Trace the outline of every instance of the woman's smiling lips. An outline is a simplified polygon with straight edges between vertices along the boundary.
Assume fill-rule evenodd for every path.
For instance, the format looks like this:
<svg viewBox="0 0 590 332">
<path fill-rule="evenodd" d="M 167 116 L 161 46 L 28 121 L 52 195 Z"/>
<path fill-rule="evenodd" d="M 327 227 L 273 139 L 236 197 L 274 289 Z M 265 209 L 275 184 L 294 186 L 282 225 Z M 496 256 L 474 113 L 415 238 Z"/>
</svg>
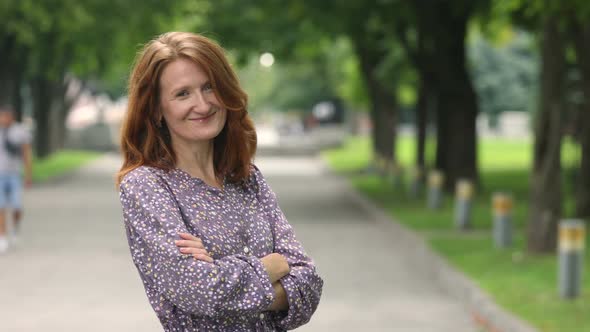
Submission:
<svg viewBox="0 0 590 332">
<path fill-rule="evenodd" d="M 187 120 L 191 121 L 200 122 L 204 122 L 208 120 L 219 111 L 216 110 L 209 114 L 202 117 L 194 118 L 190 118 Z"/>
</svg>

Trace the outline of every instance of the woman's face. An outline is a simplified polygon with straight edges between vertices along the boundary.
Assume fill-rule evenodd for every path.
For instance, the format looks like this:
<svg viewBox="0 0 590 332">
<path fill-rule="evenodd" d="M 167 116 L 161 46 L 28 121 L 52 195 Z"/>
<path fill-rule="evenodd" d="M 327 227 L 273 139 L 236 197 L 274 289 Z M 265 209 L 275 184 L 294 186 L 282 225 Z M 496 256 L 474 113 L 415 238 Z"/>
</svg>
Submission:
<svg viewBox="0 0 590 332">
<path fill-rule="evenodd" d="M 163 70 L 160 80 L 160 98 L 162 115 L 165 120 L 174 144 L 191 145 L 196 145 L 211 141 L 220 133 L 226 123 L 227 111 L 221 107 L 219 101 L 214 93 L 208 77 L 201 67 L 188 59 L 180 58 L 168 64 Z"/>
</svg>

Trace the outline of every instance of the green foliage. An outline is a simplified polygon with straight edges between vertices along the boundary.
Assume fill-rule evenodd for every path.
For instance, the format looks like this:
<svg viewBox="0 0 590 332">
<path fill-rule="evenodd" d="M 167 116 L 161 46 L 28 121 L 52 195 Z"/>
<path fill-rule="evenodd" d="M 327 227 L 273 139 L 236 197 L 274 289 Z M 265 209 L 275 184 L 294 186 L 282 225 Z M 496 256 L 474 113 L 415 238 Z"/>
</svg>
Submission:
<svg viewBox="0 0 590 332">
<path fill-rule="evenodd" d="M 137 49 L 137 45 L 146 41 L 156 33 L 162 32 L 164 27 L 170 27 L 169 23 L 174 7 L 171 2 L 163 2 L 152 0 L 139 2 L 116 0 L 49 0 L 45 1 L 23 0 L 9 0 L 3 2 L 0 12 L 0 39 L 14 41 L 14 45 L 10 50 L 8 56 L 14 60 L 23 63 L 27 76 L 39 76 L 59 82 L 67 72 L 82 78 L 103 78 L 121 80 L 122 68 L 126 71 Z"/>
<path fill-rule="evenodd" d="M 271 109 L 283 111 L 295 110 L 302 111 L 309 111 L 315 103 L 335 96 L 327 84 L 326 76 L 322 74 L 321 65 L 310 63 L 297 64 L 276 62 L 272 67 L 266 68 L 258 64 L 258 57 L 252 57 L 248 65 L 238 71 L 243 85 L 249 96 L 250 109 L 255 112 L 262 109 Z"/>
<path fill-rule="evenodd" d="M 33 162 L 33 180 L 35 183 L 47 181 L 47 180 L 61 176 L 97 158 L 101 154 L 94 152 L 70 150 L 64 150 L 51 155 L 49 157 L 42 159 L 35 159 Z"/>
<path fill-rule="evenodd" d="M 274 1 L 249 1 L 221 0 L 216 2 L 186 1 L 179 11 L 181 18 L 177 19 L 176 25 L 205 34 L 219 40 L 223 47 L 230 49 L 238 65 L 245 66 L 241 73 L 242 80 L 251 96 L 251 104 L 253 108 L 308 109 L 317 101 L 338 96 L 354 109 L 365 109 L 367 98 L 359 73 L 357 62 L 350 44 L 344 36 L 343 26 L 352 25 L 349 19 L 334 19 L 319 10 L 347 10 L 345 2 L 334 7 L 328 3 L 299 1 L 291 1 L 279 3 Z M 273 53 L 277 62 L 269 71 L 263 72 L 251 61 L 265 51 Z"/>
<path fill-rule="evenodd" d="M 492 117 L 492 120 L 503 111 L 529 111 L 534 102 L 538 81 L 538 56 L 533 44 L 532 38 L 524 32 L 512 33 L 512 40 L 501 45 L 495 47 L 482 38 L 473 38 L 469 45 L 469 56 L 471 64 L 471 73 L 478 96 L 480 109 Z"/>
<path fill-rule="evenodd" d="M 326 59 L 329 83 L 333 88 L 336 94 L 341 98 L 354 110 L 367 110 L 368 100 L 367 92 L 362 79 L 360 72 L 359 64 L 353 50 L 349 39 L 342 36 L 333 41 L 324 51 Z"/>
</svg>

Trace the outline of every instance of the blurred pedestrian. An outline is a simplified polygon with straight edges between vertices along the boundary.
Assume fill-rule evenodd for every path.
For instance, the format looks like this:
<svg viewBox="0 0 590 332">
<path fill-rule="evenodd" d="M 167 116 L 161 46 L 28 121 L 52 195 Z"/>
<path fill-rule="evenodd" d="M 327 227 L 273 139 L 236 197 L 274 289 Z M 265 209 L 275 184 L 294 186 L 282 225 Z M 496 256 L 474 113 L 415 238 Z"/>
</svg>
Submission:
<svg viewBox="0 0 590 332">
<path fill-rule="evenodd" d="M 13 245 L 17 244 L 19 231 L 21 227 L 22 209 L 23 177 L 24 175 L 24 186 L 29 187 L 32 182 L 32 164 L 31 137 L 29 132 L 25 126 L 16 122 L 14 116 L 14 112 L 11 106 L 1 104 L 0 109 L 0 254 L 6 252 L 11 244 Z M 12 213 L 12 225 L 8 236 L 7 217 L 8 208 Z"/>
<path fill-rule="evenodd" d="M 256 134 L 247 110 L 247 97 L 219 45 L 207 38 L 192 33 L 172 32 L 160 36 L 148 43 L 139 54 L 130 78 L 128 113 L 123 125 L 121 145 L 124 161 L 118 176 L 118 181 L 126 231 L 132 257 L 142 280 L 149 300 L 165 331 L 282 331 L 295 328 L 309 321 L 319 303 L 323 282 L 278 205 L 277 198 L 252 160 L 256 149 Z"/>
</svg>

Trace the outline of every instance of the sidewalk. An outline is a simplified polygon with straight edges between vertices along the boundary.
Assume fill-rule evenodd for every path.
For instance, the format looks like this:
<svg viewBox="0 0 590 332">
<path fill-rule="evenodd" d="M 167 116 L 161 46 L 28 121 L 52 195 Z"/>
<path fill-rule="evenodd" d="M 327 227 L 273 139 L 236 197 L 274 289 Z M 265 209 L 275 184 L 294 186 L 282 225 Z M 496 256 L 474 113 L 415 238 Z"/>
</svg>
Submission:
<svg viewBox="0 0 590 332">
<path fill-rule="evenodd" d="M 26 213 L 23 228 L 23 241 L 19 248 L 0 258 L 0 331 L 48 331 L 162 331 L 149 305 L 139 278 L 130 258 L 122 225 L 120 206 L 114 184 L 114 173 L 121 162 L 115 155 L 107 155 L 59 183 L 37 186 L 25 194 Z M 325 282 L 322 302 L 313 320 L 299 331 L 351 331 L 474 332 L 478 331 L 463 305 L 447 295 L 432 277 L 423 271 L 412 252 L 407 251 L 394 232 L 371 219 L 371 214 L 364 210 L 342 180 L 326 172 L 318 160 L 310 157 L 259 157 L 256 162 L 278 195 L 280 204 L 310 255 L 314 257 Z"/>
</svg>

